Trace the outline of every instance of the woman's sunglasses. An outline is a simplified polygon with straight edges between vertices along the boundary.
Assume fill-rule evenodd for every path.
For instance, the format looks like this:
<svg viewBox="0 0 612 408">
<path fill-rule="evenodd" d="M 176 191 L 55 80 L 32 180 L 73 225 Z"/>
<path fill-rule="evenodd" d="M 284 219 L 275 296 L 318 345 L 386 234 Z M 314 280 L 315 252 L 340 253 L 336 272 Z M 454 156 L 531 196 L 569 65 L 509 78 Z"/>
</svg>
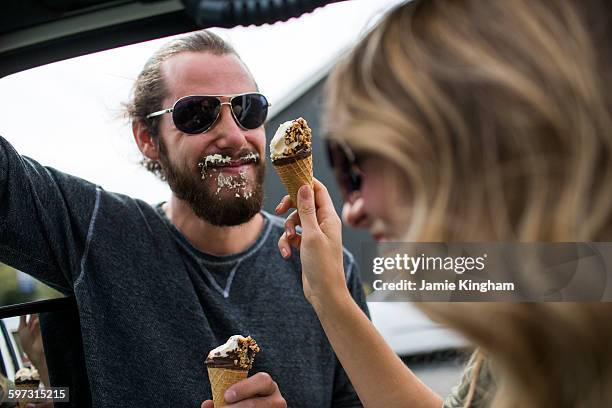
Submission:
<svg viewBox="0 0 612 408">
<path fill-rule="evenodd" d="M 204 133 L 211 129 L 218 119 L 223 105 L 229 105 L 233 118 L 240 127 L 246 130 L 259 128 L 265 122 L 270 104 L 264 95 L 257 93 L 248 93 L 236 95 L 192 95 L 183 97 L 177 100 L 172 107 L 149 114 L 147 118 L 155 117 L 168 113 L 172 113 L 172 117 L 175 127 L 183 133 L 192 134 Z M 221 97 L 229 98 L 229 102 L 222 102 Z"/>
<path fill-rule="evenodd" d="M 344 194 L 349 195 L 354 192 L 360 190 L 362 179 L 361 172 L 358 166 L 358 158 L 346 143 L 338 140 L 330 139 L 326 139 L 326 146 L 329 162 L 334 171 L 338 183 Z"/>
</svg>

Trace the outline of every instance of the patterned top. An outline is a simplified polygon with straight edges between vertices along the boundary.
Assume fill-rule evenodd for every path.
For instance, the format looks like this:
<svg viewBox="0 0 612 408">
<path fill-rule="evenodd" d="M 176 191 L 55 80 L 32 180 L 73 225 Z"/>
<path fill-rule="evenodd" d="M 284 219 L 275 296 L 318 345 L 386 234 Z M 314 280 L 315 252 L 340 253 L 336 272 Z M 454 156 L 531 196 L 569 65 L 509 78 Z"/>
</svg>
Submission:
<svg viewBox="0 0 612 408">
<path fill-rule="evenodd" d="M 0 374 L 0 403 L 5 402 L 7 397 L 9 387 L 7 378 Z"/>
<path fill-rule="evenodd" d="M 485 408 L 490 406 L 495 390 L 495 382 L 491 372 L 489 360 L 486 358 L 478 357 L 479 352 L 475 351 L 470 358 L 464 370 L 460 383 L 451 390 L 451 392 L 444 401 L 443 408 L 464 408 L 467 400 L 475 370 L 477 369 L 477 378 L 473 397 L 468 407 L 471 408 Z M 480 368 L 476 369 L 479 364 Z"/>
</svg>

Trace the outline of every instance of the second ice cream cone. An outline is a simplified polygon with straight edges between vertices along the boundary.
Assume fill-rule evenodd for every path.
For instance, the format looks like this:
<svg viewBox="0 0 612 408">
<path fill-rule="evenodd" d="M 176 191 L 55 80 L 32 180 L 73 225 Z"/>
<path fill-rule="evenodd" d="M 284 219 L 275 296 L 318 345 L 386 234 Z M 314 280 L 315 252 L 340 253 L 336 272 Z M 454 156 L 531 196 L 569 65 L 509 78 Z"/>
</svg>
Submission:
<svg viewBox="0 0 612 408">
<path fill-rule="evenodd" d="M 224 398 L 225 391 L 230 387 L 243 379 L 247 378 L 248 370 L 243 370 L 224 368 L 207 367 L 207 368 L 212 391 L 214 406 L 219 407 L 227 405 L 227 404 Z"/>
<path fill-rule="evenodd" d="M 18 390 L 24 391 L 31 390 L 33 391 L 38 390 L 39 386 L 38 382 L 37 384 L 32 383 L 30 384 L 21 384 L 14 386 Z M 25 408 L 29 405 L 32 405 L 32 401 L 34 401 L 30 398 L 24 397 L 25 398 L 20 398 L 18 405 L 19 408 Z"/>
<path fill-rule="evenodd" d="M 225 343 L 209 352 L 206 360 L 206 364 L 215 407 L 227 406 L 224 396 L 227 389 L 238 382 L 246 378 L 254 360 L 255 354 L 259 352 L 260 348 L 252 337 L 244 337 L 240 335 L 233 335 Z"/>
<path fill-rule="evenodd" d="M 40 378 L 38 371 L 36 369 L 32 369 L 25 367 L 17 371 L 15 375 L 15 388 L 18 390 L 26 391 L 30 390 L 34 391 L 39 388 Z M 23 397 L 25 398 L 19 398 L 18 405 L 19 408 L 24 408 L 31 403 L 32 398 Z"/>
</svg>

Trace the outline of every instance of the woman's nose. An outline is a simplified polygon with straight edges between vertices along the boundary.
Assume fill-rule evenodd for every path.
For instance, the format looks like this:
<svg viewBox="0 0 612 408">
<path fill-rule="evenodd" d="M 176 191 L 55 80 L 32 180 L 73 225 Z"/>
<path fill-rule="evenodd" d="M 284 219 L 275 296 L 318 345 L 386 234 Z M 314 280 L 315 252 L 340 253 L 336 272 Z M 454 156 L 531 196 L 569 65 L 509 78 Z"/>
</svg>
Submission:
<svg viewBox="0 0 612 408">
<path fill-rule="evenodd" d="M 344 203 L 342 211 L 342 218 L 344 222 L 351 226 L 355 228 L 367 228 L 367 221 L 368 223 L 367 215 L 365 212 L 364 201 L 362 197 L 353 193 L 345 203 Z"/>
</svg>

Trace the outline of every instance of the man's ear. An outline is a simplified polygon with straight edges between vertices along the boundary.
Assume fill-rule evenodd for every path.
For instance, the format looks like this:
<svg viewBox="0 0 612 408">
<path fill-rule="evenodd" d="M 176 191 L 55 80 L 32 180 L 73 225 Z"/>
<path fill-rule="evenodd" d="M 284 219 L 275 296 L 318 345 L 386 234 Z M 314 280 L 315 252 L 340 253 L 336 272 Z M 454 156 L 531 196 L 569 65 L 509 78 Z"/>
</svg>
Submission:
<svg viewBox="0 0 612 408">
<path fill-rule="evenodd" d="M 159 150 L 157 141 L 153 138 L 149 132 L 148 128 L 142 122 L 136 121 L 132 121 L 132 128 L 135 141 L 139 149 L 144 156 L 149 159 L 155 161 L 159 159 Z"/>
</svg>

